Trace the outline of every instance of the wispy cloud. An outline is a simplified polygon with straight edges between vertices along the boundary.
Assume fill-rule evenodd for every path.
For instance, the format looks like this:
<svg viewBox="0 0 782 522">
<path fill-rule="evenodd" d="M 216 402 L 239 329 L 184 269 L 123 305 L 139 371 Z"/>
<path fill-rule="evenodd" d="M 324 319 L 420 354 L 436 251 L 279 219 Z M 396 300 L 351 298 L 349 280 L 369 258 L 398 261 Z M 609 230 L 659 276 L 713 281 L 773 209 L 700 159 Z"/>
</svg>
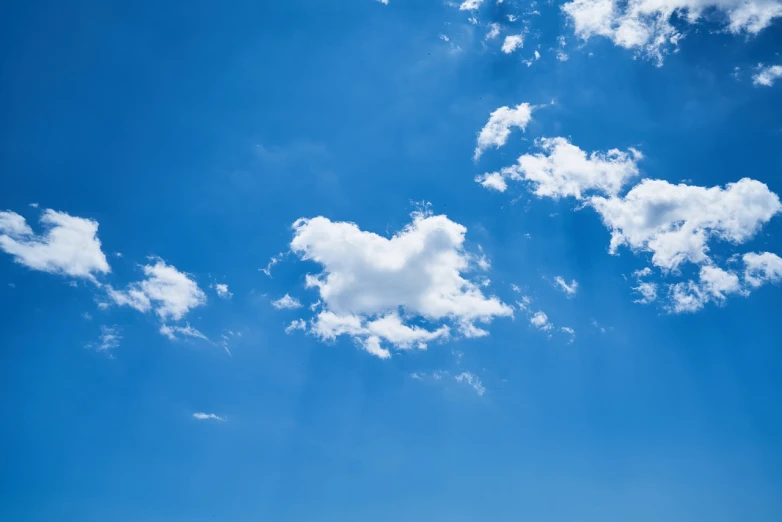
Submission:
<svg viewBox="0 0 782 522">
<path fill-rule="evenodd" d="M 213 420 L 221 422 L 225 422 L 227 418 L 211 413 L 197 412 L 192 415 L 194 419 L 201 421 Z"/>
</svg>

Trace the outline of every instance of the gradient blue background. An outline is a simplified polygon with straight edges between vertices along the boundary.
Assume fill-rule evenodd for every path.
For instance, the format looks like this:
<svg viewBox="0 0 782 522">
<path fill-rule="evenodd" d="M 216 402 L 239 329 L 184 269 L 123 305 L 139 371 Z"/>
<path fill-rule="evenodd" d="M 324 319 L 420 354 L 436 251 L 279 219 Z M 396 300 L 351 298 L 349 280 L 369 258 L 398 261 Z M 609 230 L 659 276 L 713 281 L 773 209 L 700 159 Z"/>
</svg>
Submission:
<svg viewBox="0 0 782 522">
<path fill-rule="evenodd" d="M 480 44 L 485 30 L 468 25 L 465 14 L 436 1 L 394 0 L 387 7 L 371 0 L 289 2 L 8 2 L 0 6 L 0 206 L 38 220 L 31 203 L 98 220 L 104 251 L 125 254 L 110 260 L 116 277 L 132 280 L 143 257 L 153 254 L 196 276 L 203 289 L 212 281 L 228 283 L 235 297 L 193 311 L 190 322 L 213 338 L 227 328 L 243 334 L 231 344 L 233 359 L 211 345 L 170 342 L 158 334 L 156 322 L 129 309 L 97 310 L 92 289 L 0 259 L 0 519 L 11 521 L 402 521 L 778 521 L 782 516 L 782 366 L 779 286 L 691 315 L 671 316 L 634 304 L 627 276 L 646 262 L 630 253 L 607 255 L 609 235 L 592 210 L 573 211 L 573 202 L 532 199 L 516 186 L 510 197 L 483 190 L 472 177 L 509 163 L 539 136 L 568 136 L 584 150 L 637 147 L 645 153 L 643 176 L 713 186 L 751 176 L 782 194 L 782 88 L 753 88 L 748 73 L 759 61 L 773 61 L 782 43 L 780 22 L 751 39 L 693 29 L 661 69 L 599 39 L 581 49 L 554 5 L 542 5 L 523 50 L 509 57 Z M 379 360 L 343 340 L 330 347 L 282 330 L 298 314 L 274 310 L 268 302 L 288 292 L 310 302 L 315 296 L 303 288 L 303 274 L 316 267 L 286 260 L 268 278 L 257 270 L 289 243 L 294 219 L 322 215 L 383 234 L 401 229 L 419 200 L 467 227 L 469 244 L 482 246 L 492 261 L 492 290 L 512 303 L 511 282 L 524 288 L 555 324 L 576 329 L 575 344 L 531 329 L 523 315 L 493 322 L 490 336 Z M 476 133 L 497 106 L 553 101 L 504 148 L 471 162 Z M 473 371 L 488 389 L 482 398 L 465 385 L 413 381 L 410 372 Z M 84 347 L 99 335 L 99 324 L 119 324 L 124 338 L 112 359 Z M 744 250 L 782 252 L 782 220 L 776 218 Z M 580 281 L 580 295 L 568 301 L 547 282 L 557 274 Z M 195 410 L 225 414 L 226 423 L 199 423 L 190 417 Z M 558 35 L 568 36 L 568 62 L 554 59 Z M 539 42 L 543 58 L 528 68 L 520 63 Z M 481 12 L 483 22 L 504 15 L 494 7 Z M 454 53 L 439 33 L 463 49 Z"/>
</svg>

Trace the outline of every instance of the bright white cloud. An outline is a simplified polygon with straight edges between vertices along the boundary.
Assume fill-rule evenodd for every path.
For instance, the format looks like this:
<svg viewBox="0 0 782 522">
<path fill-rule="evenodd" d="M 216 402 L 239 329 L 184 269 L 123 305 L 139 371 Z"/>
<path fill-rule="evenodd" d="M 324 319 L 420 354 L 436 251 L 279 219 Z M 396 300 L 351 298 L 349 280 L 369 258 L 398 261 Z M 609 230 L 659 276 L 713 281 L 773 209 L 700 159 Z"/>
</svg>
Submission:
<svg viewBox="0 0 782 522">
<path fill-rule="evenodd" d="M 519 34 L 514 35 L 508 35 L 504 40 L 501 49 L 503 53 L 510 54 L 516 50 L 523 47 L 523 36 Z"/>
<path fill-rule="evenodd" d="M 285 329 L 285 334 L 290 334 L 298 330 L 306 330 L 307 326 L 306 322 L 302 319 L 296 319 L 291 322 Z"/>
<path fill-rule="evenodd" d="M 66 213 L 48 209 L 43 212 L 40 221 L 46 231 L 38 236 L 27 224 L 24 218 L 15 212 L 0 212 L 0 249 L 13 256 L 16 262 L 32 269 L 55 274 L 88 279 L 96 283 L 95 275 L 110 273 L 110 267 L 101 248 L 101 243 L 97 236 L 98 223 L 93 220 L 70 216 Z"/>
<path fill-rule="evenodd" d="M 481 379 L 477 376 L 469 372 L 463 372 L 458 375 L 454 378 L 457 382 L 466 384 L 473 388 L 478 396 L 483 396 L 486 390 L 482 383 Z"/>
<path fill-rule="evenodd" d="M 648 304 L 654 302 L 657 298 L 657 284 L 652 282 L 639 282 L 638 286 L 634 287 L 633 290 L 642 296 L 633 302 L 640 304 Z"/>
<path fill-rule="evenodd" d="M 175 267 L 168 265 L 161 259 L 157 259 L 154 265 L 147 265 L 142 268 L 146 277 L 143 281 L 130 284 L 126 290 L 120 292 L 108 286 L 108 295 L 116 304 L 129 306 L 143 312 L 153 309 L 163 322 L 170 319 L 176 321 L 181 319 L 192 309 L 205 304 L 207 300 L 205 294 L 189 274 L 178 271 Z"/>
<path fill-rule="evenodd" d="M 495 297 L 486 297 L 478 284 L 465 278 L 463 272 L 480 270 L 488 265 L 480 257 L 466 252 L 463 245 L 467 228 L 444 217 L 417 212 L 413 214 L 413 222 L 391 238 L 360 230 L 356 224 L 332 221 L 326 218 L 301 219 L 294 223 L 295 234 L 290 249 L 302 259 L 317 262 L 324 268 L 320 274 L 307 276 L 307 286 L 319 290 L 322 308 L 311 325 L 311 333 L 324 340 L 333 340 L 342 335 L 351 336 L 365 349 L 381 357 L 387 357 L 391 354 L 380 343 L 388 343 L 397 349 L 424 348 L 427 343 L 451 337 L 453 326 L 463 336 L 486 335 L 484 331 L 475 326 L 475 322 L 489 323 L 494 317 L 512 315 L 512 309 Z M 428 324 L 411 324 L 417 318 Z"/>
<path fill-rule="evenodd" d="M 576 36 L 586 40 L 597 35 L 608 38 L 616 45 L 652 59 L 661 65 L 664 55 L 676 47 L 683 34 L 676 29 L 670 21 L 675 17 L 682 21 L 694 24 L 708 13 L 716 12 L 725 19 L 727 31 L 753 35 L 769 26 L 773 19 L 782 15 L 782 2 L 778 0 L 670 0 L 663 2 L 656 0 L 572 0 L 561 7 L 573 24 Z"/>
<path fill-rule="evenodd" d="M 578 290 L 578 282 L 573 279 L 569 285 L 561 276 L 556 276 L 554 279 L 555 286 L 564 293 L 570 298 L 575 296 Z"/>
<path fill-rule="evenodd" d="M 721 305 L 729 294 L 744 294 L 737 275 L 715 266 L 704 266 L 700 268 L 699 281 L 688 281 L 669 285 L 670 303 L 669 310 L 674 313 L 682 313 L 698 311 L 711 301 Z"/>
<path fill-rule="evenodd" d="M 757 86 L 765 86 L 769 87 L 773 85 L 777 79 L 782 78 L 782 65 L 764 66 L 759 64 L 757 73 L 753 77 L 753 84 Z"/>
<path fill-rule="evenodd" d="M 745 265 L 744 280 L 746 284 L 756 289 L 765 283 L 778 283 L 782 281 L 782 258 L 770 252 L 764 252 L 762 253 L 748 253 L 743 255 L 743 261 Z"/>
<path fill-rule="evenodd" d="M 225 418 L 212 413 L 197 412 L 192 414 L 194 419 L 204 421 L 209 420 L 213 420 L 223 422 L 226 420 Z"/>
<path fill-rule="evenodd" d="M 480 175 L 475 178 L 475 181 L 481 184 L 485 188 L 503 192 L 507 189 L 507 183 L 504 176 L 498 172 L 493 172 Z"/>
<path fill-rule="evenodd" d="M 625 184 L 640 173 L 636 164 L 643 156 L 638 150 L 630 148 L 628 152 L 612 149 L 606 152 L 593 152 L 589 154 L 569 142 L 565 137 L 536 139 L 536 144 L 544 152 L 533 154 L 525 154 L 518 158 L 517 164 L 504 168 L 499 172 L 485 174 L 475 179 L 484 186 L 498 190 L 504 186 L 506 179 L 528 182 L 535 196 L 557 199 L 570 196 L 581 199 L 586 192 L 596 192 L 612 195 L 617 194 Z"/>
<path fill-rule="evenodd" d="M 217 283 L 211 286 L 215 291 L 220 298 L 225 299 L 230 299 L 233 295 L 233 293 L 229 291 L 228 284 Z"/>
<path fill-rule="evenodd" d="M 474 154 L 474 159 L 478 160 L 484 151 L 490 147 L 499 148 L 505 145 L 510 135 L 512 128 L 518 128 L 524 131 L 527 125 L 531 120 L 534 107 L 528 103 L 522 103 L 513 108 L 506 106 L 501 107 L 492 112 L 488 121 L 478 135 L 477 144 Z"/>
<path fill-rule="evenodd" d="M 644 180 L 633 188 L 623 197 L 592 197 L 589 202 L 597 211 L 612 234 L 609 250 L 614 254 L 621 245 L 628 245 L 631 249 L 653 252 L 652 263 L 666 270 L 675 270 L 684 261 L 700 264 L 708 262 L 709 240 L 716 239 L 739 244 L 749 239 L 782 208 L 778 196 L 770 191 L 764 183 L 745 178 L 724 188 L 717 187 L 708 188 L 683 184 L 674 185 L 662 180 Z"/>
<path fill-rule="evenodd" d="M 553 327 L 552 323 L 549 320 L 547 314 L 539 310 L 530 317 L 530 324 L 536 328 L 543 331 L 550 331 Z"/>
<path fill-rule="evenodd" d="M 486 33 L 485 38 L 487 40 L 493 39 L 500 35 L 500 28 L 499 24 L 495 23 L 491 23 L 490 25 L 489 23 L 489 31 Z"/>
<path fill-rule="evenodd" d="M 166 325 L 161 325 L 159 332 L 170 340 L 176 340 L 180 337 L 187 337 L 208 340 L 208 339 L 203 333 L 186 323 L 186 326 Z"/>
<path fill-rule="evenodd" d="M 278 310 L 285 309 L 297 309 L 303 306 L 298 299 L 292 297 L 286 293 L 283 297 L 277 300 L 272 302 L 272 306 Z"/>
<path fill-rule="evenodd" d="M 462 10 L 466 10 L 470 11 L 473 10 L 477 10 L 482 4 L 484 0 L 465 0 L 460 4 L 459 9 Z"/>
</svg>

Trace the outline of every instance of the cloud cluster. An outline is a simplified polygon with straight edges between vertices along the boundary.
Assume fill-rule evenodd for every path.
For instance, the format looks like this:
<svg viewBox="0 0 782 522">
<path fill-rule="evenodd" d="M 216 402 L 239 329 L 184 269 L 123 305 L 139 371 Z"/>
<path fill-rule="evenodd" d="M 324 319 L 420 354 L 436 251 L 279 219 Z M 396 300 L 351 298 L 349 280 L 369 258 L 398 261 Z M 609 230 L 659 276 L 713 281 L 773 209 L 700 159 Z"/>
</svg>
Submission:
<svg viewBox="0 0 782 522">
<path fill-rule="evenodd" d="M 398 349 L 425 348 L 428 343 L 454 335 L 454 331 L 467 338 L 488 334 L 475 323 L 488 323 L 495 317 L 512 316 L 512 309 L 497 298 L 484 296 L 479 284 L 466 278 L 463 273 L 482 270 L 488 266 L 481 257 L 468 253 L 464 247 L 466 228 L 444 216 L 436 216 L 423 212 L 415 212 L 411 223 L 390 239 L 364 230 L 352 223 L 334 222 L 324 217 L 297 220 L 290 250 L 302 259 L 318 263 L 323 269 L 318 275 L 307 275 L 306 286 L 318 290 L 322 308 L 310 324 L 310 332 L 322 340 L 332 340 L 342 335 L 351 336 L 368 352 L 383 358 L 391 357 L 386 344 Z"/>
<path fill-rule="evenodd" d="M 782 2 L 778 0 L 672 0 L 665 2 L 654 0 L 573 0 L 562 5 L 562 9 L 573 25 L 576 36 L 585 40 L 597 36 L 609 38 L 615 45 L 630 50 L 654 60 L 661 65 L 666 54 L 675 48 L 683 35 L 672 22 L 675 18 L 690 24 L 696 23 L 709 13 L 716 13 L 723 18 L 726 29 L 732 33 L 754 35 L 769 26 L 774 18 L 782 16 Z"/>
<path fill-rule="evenodd" d="M 782 65 L 777 65 L 767 66 L 759 65 L 756 73 L 753 77 L 753 84 L 757 86 L 762 86 L 771 87 L 778 79 L 782 78 Z"/>
<path fill-rule="evenodd" d="M 0 212 L 0 249 L 13 256 L 15 261 L 34 270 L 78 278 L 82 278 L 97 282 L 96 275 L 105 274 L 111 270 L 97 235 L 98 223 L 93 220 L 70 216 L 66 213 L 47 209 L 42 214 L 40 221 L 44 228 L 43 234 L 37 234 L 28 226 L 24 217 L 12 211 Z"/>
</svg>

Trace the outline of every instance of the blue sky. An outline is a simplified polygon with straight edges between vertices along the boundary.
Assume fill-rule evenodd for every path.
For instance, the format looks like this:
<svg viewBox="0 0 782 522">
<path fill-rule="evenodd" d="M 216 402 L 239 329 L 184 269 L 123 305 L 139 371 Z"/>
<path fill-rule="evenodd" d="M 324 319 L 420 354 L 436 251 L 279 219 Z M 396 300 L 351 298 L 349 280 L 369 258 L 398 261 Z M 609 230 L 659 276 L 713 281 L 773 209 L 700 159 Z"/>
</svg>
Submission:
<svg viewBox="0 0 782 522">
<path fill-rule="evenodd" d="M 22 521 L 431 521 L 777 521 L 782 514 L 782 419 L 779 311 L 782 307 L 782 178 L 782 4 L 777 0 L 673 2 L 670 13 L 645 0 L 629 4 L 590 0 L 560 3 L 363 0 L 335 3 L 294 0 L 286 2 L 15 3 L 1 7 L 0 84 L 0 309 L 2 313 L 0 519 Z"/>
</svg>

